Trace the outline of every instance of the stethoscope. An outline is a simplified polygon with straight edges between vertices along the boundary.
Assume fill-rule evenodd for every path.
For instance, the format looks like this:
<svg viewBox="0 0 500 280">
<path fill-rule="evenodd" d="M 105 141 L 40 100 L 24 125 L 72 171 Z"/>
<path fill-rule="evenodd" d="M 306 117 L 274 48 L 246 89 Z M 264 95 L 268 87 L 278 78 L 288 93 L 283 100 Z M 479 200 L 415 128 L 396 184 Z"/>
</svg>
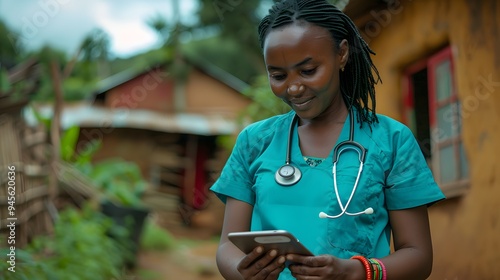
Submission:
<svg viewBox="0 0 500 280">
<path fill-rule="evenodd" d="M 363 168 L 366 155 L 366 149 L 360 144 L 354 140 L 354 116 L 351 109 L 350 111 L 350 126 L 349 139 L 340 143 L 334 148 L 333 157 L 333 167 L 332 171 L 333 175 L 333 181 L 334 189 L 341 212 L 336 215 L 329 215 L 324 212 L 319 213 L 319 218 L 338 218 L 344 215 L 352 216 L 356 216 L 364 214 L 371 214 L 375 211 L 370 207 L 362 211 L 353 213 L 346 211 L 351 202 L 358 185 Z M 339 160 L 341 153 L 347 150 L 355 150 L 358 154 L 359 163 L 358 173 L 351 193 L 345 205 L 342 202 L 339 196 L 336 173 L 337 163 Z M 276 171 L 275 178 L 277 183 L 283 186 L 290 186 L 296 184 L 301 179 L 302 174 L 299 168 L 291 163 L 291 145 L 293 134 L 293 130 L 298 120 L 298 116 L 295 115 L 290 125 L 289 131 L 285 164 Z"/>
</svg>

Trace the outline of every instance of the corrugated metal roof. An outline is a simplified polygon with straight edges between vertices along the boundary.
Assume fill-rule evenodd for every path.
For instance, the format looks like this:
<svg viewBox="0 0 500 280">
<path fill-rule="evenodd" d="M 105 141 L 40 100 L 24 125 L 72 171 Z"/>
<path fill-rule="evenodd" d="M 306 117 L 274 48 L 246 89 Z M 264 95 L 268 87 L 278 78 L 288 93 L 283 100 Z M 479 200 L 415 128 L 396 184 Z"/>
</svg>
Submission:
<svg viewBox="0 0 500 280">
<path fill-rule="evenodd" d="M 88 104 L 73 106 L 65 106 L 61 114 L 61 125 L 63 129 L 76 125 L 83 127 L 91 127 L 102 128 L 107 131 L 113 128 L 129 128 L 142 129 L 174 133 L 181 133 L 199 135 L 228 135 L 234 133 L 237 128 L 235 121 L 220 115 L 208 115 L 181 113 L 175 114 L 168 114 L 146 110 L 142 110 L 122 108 L 113 109 L 95 106 Z M 53 113 L 52 105 L 37 105 L 36 110 L 44 117 L 51 117 Z M 24 111 L 24 116 L 28 124 L 33 125 L 38 123 L 32 108 L 26 108 Z"/>
</svg>

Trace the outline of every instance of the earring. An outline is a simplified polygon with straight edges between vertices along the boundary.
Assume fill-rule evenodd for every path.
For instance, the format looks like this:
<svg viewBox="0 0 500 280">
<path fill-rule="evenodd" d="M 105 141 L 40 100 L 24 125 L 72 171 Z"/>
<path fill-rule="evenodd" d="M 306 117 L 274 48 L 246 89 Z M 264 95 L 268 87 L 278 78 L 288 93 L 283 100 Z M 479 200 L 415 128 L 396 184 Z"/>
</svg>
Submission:
<svg viewBox="0 0 500 280">
<path fill-rule="evenodd" d="M 342 72 L 344 72 L 344 65 L 341 69 Z"/>
</svg>

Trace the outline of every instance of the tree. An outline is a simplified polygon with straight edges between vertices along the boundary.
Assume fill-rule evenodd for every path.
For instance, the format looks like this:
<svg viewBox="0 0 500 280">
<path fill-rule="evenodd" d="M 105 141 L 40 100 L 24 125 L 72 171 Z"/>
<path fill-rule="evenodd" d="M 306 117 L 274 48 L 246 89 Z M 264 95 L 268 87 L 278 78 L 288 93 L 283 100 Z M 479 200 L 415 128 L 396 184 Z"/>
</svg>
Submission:
<svg viewBox="0 0 500 280">
<path fill-rule="evenodd" d="M 173 23 L 169 23 L 167 19 L 163 16 L 161 14 L 157 14 L 146 21 L 147 25 L 157 33 L 161 40 L 163 46 L 171 46 L 179 43 L 179 38 L 180 34 L 184 31 L 189 31 L 188 27 L 178 21 L 174 21 Z"/>
<path fill-rule="evenodd" d="M 257 35 L 257 26 L 261 16 L 259 12 L 263 2 L 273 2 L 268 0 L 199 0 L 199 8 L 197 12 L 199 20 L 197 25 L 193 27 L 193 33 L 210 34 L 215 34 L 215 39 L 207 39 L 190 44 L 190 48 L 195 51 L 191 52 L 201 54 L 207 60 L 248 83 L 252 83 L 255 78 L 265 71 Z"/>
<path fill-rule="evenodd" d="M 271 1 L 267 0 L 200 0 L 200 8 L 198 12 L 201 27 L 214 27 L 220 30 L 220 36 L 225 37 L 234 38 L 241 46 L 245 51 L 260 54 L 260 48 L 258 44 L 257 27 L 261 17 L 259 13 L 259 8 L 265 3 L 270 4 Z"/>
<path fill-rule="evenodd" d="M 36 57 L 39 61 L 44 70 L 42 71 L 40 88 L 33 99 L 36 101 L 48 101 L 54 99 L 54 92 L 53 77 L 50 76 L 50 66 L 53 62 L 59 67 L 61 87 L 65 101 L 74 101 L 83 99 L 89 96 L 94 91 L 98 81 L 105 76 L 109 75 L 108 70 L 110 42 L 109 35 L 100 29 L 94 29 L 84 38 L 78 50 L 69 60 L 65 52 L 46 46 L 39 50 L 30 54 L 30 56 Z"/>
<path fill-rule="evenodd" d="M 83 79 L 90 81 L 94 79 L 102 78 L 109 75 L 107 64 L 110 54 L 110 39 L 108 34 L 101 29 L 96 28 L 86 35 L 78 51 L 74 58 L 77 59 L 81 57 L 82 73 Z"/>
<path fill-rule="evenodd" d="M 108 34 L 101 29 L 97 28 L 91 31 L 84 39 L 81 45 L 81 51 L 83 56 L 83 60 L 88 61 L 93 61 L 101 59 L 103 60 L 108 59 L 109 55 L 110 43 L 110 39 Z"/>
<path fill-rule="evenodd" d="M 55 49 L 51 46 L 45 45 L 40 50 L 29 53 L 27 57 L 32 57 L 38 61 L 41 69 L 40 78 L 40 85 L 38 89 L 33 97 L 33 100 L 38 101 L 45 101 L 54 99 L 54 87 L 52 74 L 51 67 L 51 63 L 55 62 L 58 65 L 65 65 L 67 62 L 67 56 L 65 52 Z M 61 71 L 63 69 L 58 69 Z"/>
<path fill-rule="evenodd" d="M 160 38 L 164 40 L 165 43 L 167 37 L 168 39 L 168 35 L 169 25 L 165 17 L 160 14 L 155 15 L 157 16 L 152 17 L 148 20 L 147 21 L 148 26 L 150 27 L 157 32 Z"/>
<path fill-rule="evenodd" d="M 20 38 L 18 34 L 9 28 L 4 22 L 0 20 L 0 68 L 10 68 L 20 62 L 21 57 L 24 53 L 24 47 Z"/>
</svg>

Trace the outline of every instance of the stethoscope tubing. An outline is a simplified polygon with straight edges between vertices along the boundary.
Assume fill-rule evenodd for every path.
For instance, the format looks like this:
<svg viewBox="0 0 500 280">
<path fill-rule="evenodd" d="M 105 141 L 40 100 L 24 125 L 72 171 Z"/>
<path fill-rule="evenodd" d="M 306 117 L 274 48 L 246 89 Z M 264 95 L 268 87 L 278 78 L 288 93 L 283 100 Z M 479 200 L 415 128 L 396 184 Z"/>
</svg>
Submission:
<svg viewBox="0 0 500 280">
<path fill-rule="evenodd" d="M 323 212 L 320 213 L 320 218 L 338 218 L 343 215 L 354 216 L 373 213 L 373 208 L 368 208 L 364 211 L 352 213 L 347 211 L 347 209 L 351 202 L 358 187 L 359 180 L 362 172 L 366 155 L 366 149 L 359 143 L 354 141 L 354 117 L 352 109 L 349 110 L 350 118 L 350 126 L 349 139 L 340 143 L 334 148 L 333 157 L 333 164 L 332 173 L 334 189 L 339 206 L 341 210 L 339 214 L 331 216 L 326 214 Z M 346 150 L 355 150 L 358 154 L 359 166 L 357 176 L 351 192 L 347 201 L 344 205 L 342 202 L 338 191 L 337 176 L 337 164 L 341 154 Z M 291 163 L 291 144 L 293 136 L 293 130 L 298 120 L 298 115 L 295 115 L 290 125 L 288 139 L 285 163 L 282 167 L 280 167 L 276 173 L 275 178 L 277 183 L 284 186 L 289 186 L 293 185 L 299 181 L 301 177 L 301 173 L 299 169 Z M 291 173 L 284 172 L 285 169 L 292 170 Z M 286 175 L 281 174 L 286 173 Z"/>
</svg>

